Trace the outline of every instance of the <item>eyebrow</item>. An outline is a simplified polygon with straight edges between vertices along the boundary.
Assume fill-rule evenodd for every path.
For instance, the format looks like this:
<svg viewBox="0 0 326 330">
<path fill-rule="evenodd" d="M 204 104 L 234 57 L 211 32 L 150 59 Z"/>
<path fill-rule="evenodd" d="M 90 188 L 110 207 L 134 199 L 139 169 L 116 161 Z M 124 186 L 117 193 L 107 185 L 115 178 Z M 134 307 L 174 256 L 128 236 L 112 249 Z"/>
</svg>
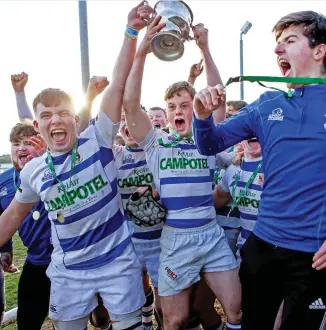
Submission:
<svg viewBox="0 0 326 330">
<path fill-rule="evenodd" d="M 285 42 L 289 40 L 287 39 L 290 39 L 292 37 L 298 38 L 298 36 L 296 35 L 290 35 L 286 37 L 285 37 L 282 42 Z M 279 38 L 277 41 L 278 42 L 280 42 Z"/>
</svg>

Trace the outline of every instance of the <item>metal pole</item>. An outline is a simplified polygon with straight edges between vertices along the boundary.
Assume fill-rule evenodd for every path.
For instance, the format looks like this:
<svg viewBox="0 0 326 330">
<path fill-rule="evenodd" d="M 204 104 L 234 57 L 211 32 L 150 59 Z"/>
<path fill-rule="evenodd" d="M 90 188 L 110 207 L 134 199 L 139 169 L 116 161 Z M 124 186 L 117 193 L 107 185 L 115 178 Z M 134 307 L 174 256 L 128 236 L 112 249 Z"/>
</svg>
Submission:
<svg viewBox="0 0 326 330">
<path fill-rule="evenodd" d="M 243 76 L 243 44 L 243 37 L 242 39 L 243 34 L 241 31 L 240 38 L 240 76 Z M 240 99 L 243 100 L 244 100 L 244 84 L 242 80 L 240 83 Z"/>
<path fill-rule="evenodd" d="M 79 10 L 79 16 L 80 38 L 80 43 L 81 63 L 82 83 L 83 91 L 86 92 L 90 77 L 89 60 L 88 34 L 87 13 L 87 3 L 86 1 L 82 1 L 78 0 Z"/>
</svg>

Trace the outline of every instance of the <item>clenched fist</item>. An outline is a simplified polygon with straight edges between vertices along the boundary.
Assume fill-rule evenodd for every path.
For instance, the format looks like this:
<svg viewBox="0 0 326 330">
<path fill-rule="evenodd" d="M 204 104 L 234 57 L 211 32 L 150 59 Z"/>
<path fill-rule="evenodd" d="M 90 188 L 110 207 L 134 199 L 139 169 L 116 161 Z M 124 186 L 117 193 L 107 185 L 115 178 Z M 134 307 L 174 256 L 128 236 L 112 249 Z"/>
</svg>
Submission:
<svg viewBox="0 0 326 330">
<path fill-rule="evenodd" d="M 24 92 L 24 89 L 28 81 L 28 74 L 25 73 L 25 72 L 21 72 L 23 73 L 11 75 L 11 79 L 12 85 L 16 93 L 17 92 Z"/>
<path fill-rule="evenodd" d="M 87 101 L 92 102 L 93 102 L 97 95 L 98 95 L 103 92 L 105 88 L 109 85 L 109 82 L 105 76 L 93 76 L 90 80 L 88 86 L 86 94 L 86 97 Z"/>
<path fill-rule="evenodd" d="M 194 100 L 194 108 L 195 114 L 198 119 L 205 119 L 210 116 L 212 112 L 216 110 L 222 106 L 225 106 L 225 93 L 223 85 L 217 85 L 213 87 L 209 86 L 196 94 Z"/>
</svg>

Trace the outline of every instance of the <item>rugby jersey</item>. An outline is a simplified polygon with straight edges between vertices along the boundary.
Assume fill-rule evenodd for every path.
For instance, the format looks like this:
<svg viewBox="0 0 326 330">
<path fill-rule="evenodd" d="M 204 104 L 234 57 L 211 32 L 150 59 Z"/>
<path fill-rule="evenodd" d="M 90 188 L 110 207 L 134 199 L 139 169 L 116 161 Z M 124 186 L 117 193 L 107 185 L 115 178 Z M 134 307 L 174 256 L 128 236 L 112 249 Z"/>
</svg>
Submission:
<svg viewBox="0 0 326 330">
<path fill-rule="evenodd" d="M 326 84 L 306 86 L 294 89 L 292 98 L 285 97 L 283 93 L 269 91 L 261 95 L 256 101 L 244 108 L 237 114 L 220 124 L 214 125 L 212 115 L 206 120 L 193 119 L 193 132 L 196 143 L 201 153 L 208 155 L 212 155 L 241 141 L 256 136 L 260 142 L 264 159 L 264 190 L 260 205 L 257 223 L 254 230 L 255 235 L 271 244 L 289 249 L 314 253 L 320 248 L 326 239 L 326 210 L 324 206 L 326 201 L 326 177 L 324 173 L 326 166 L 326 113 L 325 109 L 326 99 Z"/>
<path fill-rule="evenodd" d="M 216 209 L 216 217 L 217 223 L 225 229 L 232 228 L 240 228 L 240 214 L 239 210 L 236 205 L 231 212 L 231 208 L 233 203 L 232 197 L 229 201 L 223 208 Z M 225 170 L 224 169 L 218 184 L 223 191 L 233 193 L 229 191 L 229 187 L 232 186 L 236 176 L 240 172 L 240 167 L 232 164 Z"/>
<path fill-rule="evenodd" d="M 29 213 L 18 229 L 19 235 L 23 243 L 27 248 L 27 255 L 26 260 L 33 265 L 40 265 L 44 266 L 49 264 L 51 260 L 51 255 L 53 248 L 51 241 L 51 225 L 48 216 L 48 212 L 46 211 L 42 202 L 38 202 Z M 16 173 L 16 186 L 19 186 L 20 182 L 19 172 L 13 168 L 11 168 L 0 175 L 0 213 L 2 213 L 10 204 L 15 195 L 14 172 Z M 8 252 L 12 251 L 12 240 L 11 240 L 1 248 L 0 252 Z"/>
<path fill-rule="evenodd" d="M 241 227 L 237 245 L 239 249 L 240 249 L 254 229 L 257 219 L 258 210 L 261 198 L 261 194 L 263 190 L 260 173 L 261 175 L 263 169 L 262 167 L 252 183 L 248 188 L 246 194 L 237 201 L 237 206 L 240 212 L 240 225 Z M 263 157 L 258 158 L 252 159 L 244 158 L 241 167 L 232 165 L 229 168 L 226 172 L 227 173 L 228 181 L 221 184 L 221 188 L 226 192 L 228 192 L 232 195 L 233 188 L 236 181 L 237 176 L 240 175 L 235 191 L 235 197 L 238 198 L 240 193 L 245 187 L 249 179 L 260 163 Z"/>
<path fill-rule="evenodd" d="M 116 146 L 115 144 L 114 149 L 115 162 L 117 170 L 117 177 L 118 191 L 120 194 L 122 199 L 124 210 L 126 209 L 126 205 L 129 198 L 137 189 L 140 185 L 148 185 L 153 186 L 153 176 L 148 167 L 143 149 L 136 147 Z M 159 238 L 161 234 L 162 224 L 158 224 L 151 227 L 144 227 L 138 226 L 132 222 L 133 232 L 133 238 L 138 239 L 154 239 Z M 131 221 L 127 213 L 125 211 L 125 219 Z"/>
<path fill-rule="evenodd" d="M 25 166 L 21 173 L 21 185 L 16 194 L 17 200 L 22 203 L 36 202 L 40 199 L 44 202 L 52 225 L 52 240 L 54 248 L 52 256 L 52 262 L 59 267 L 64 267 L 70 270 L 82 270 L 96 268 L 106 264 L 120 256 L 131 241 L 131 237 L 128 226 L 123 217 L 123 210 L 120 196 L 117 191 L 117 178 L 112 149 L 114 138 L 119 128 L 119 124 L 113 124 L 104 112 L 100 112 L 98 116 L 86 130 L 78 138 L 78 150 L 77 164 L 71 173 L 71 157 L 72 151 L 63 154 L 51 153 L 57 176 L 64 186 L 65 190 L 58 182 L 50 170 L 46 153 L 41 157 L 34 159 Z M 67 191 L 68 198 L 63 191 Z"/>
<path fill-rule="evenodd" d="M 196 147 L 192 142 L 180 141 L 175 147 L 163 147 L 158 142 L 158 138 L 162 138 L 164 144 L 173 141 L 175 137 L 159 130 L 152 129 L 145 138 L 139 145 L 144 149 L 148 165 L 153 175 L 155 185 L 159 192 L 162 204 L 168 211 L 165 224 L 177 228 L 192 228 L 202 226 L 215 219 L 215 209 L 213 203 L 212 186 L 214 170 L 216 165 L 223 167 L 226 166 L 222 157 L 209 156 L 211 157 L 200 155 Z"/>
</svg>

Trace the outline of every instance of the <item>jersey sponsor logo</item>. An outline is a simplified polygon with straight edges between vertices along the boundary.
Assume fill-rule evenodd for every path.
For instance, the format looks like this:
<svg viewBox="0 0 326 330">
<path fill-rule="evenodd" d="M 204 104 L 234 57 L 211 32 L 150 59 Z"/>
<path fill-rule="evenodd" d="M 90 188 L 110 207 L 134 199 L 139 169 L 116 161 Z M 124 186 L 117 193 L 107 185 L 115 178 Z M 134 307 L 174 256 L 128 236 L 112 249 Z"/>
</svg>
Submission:
<svg viewBox="0 0 326 330">
<path fill-rule="evenodd" d="M 94 178 L 83 185 L 81 185 L 74 189 L 67 191 L 67 194 L 62 193 L 53 200 L 47 201 L 48 211 L 54 211 L 75 204 L 75 199 L 83 200 L 94 194 L 106 186 L 109 183 L 103 179 L 101 175 L 99 175 Z"/>
<path fill-rule="evenodd" d="M 165 267 L 166 272 L 169 277 L 173 280 L 176 280 L 177 276 L 169 267 Z"/>
<path fill-rule="evenodd" d="M 64 193 L 64 188 L 67 191 L 73 187 L 78 185 L 79 179 L 78 177 L 76 180 L 75 178 L 75 180 L 64 183 L 63 184 L 63 188 L 60 184 L 58 187 L 58 193 Z"/>
<path fill-rule="evenodd" d="M 208 159 L 200 158 L 194 158 L 190 159 L 182 158 L 162 158 L 160 161 L 160 168 L 161 170 L 182 169 L 209 169 L 208 163 Z"/>
<path fill-rule="evenodd" d="M 41 181 L 44 182 L 51 180 L 55 179 L 54 178 L 54 176 L 50 169 L 47 169 L 44 173 L 43 177 L 42 177 Z"/>
<path fill-rule="evenodd" d="M 146 173 L 148 174 L 143 174 L 126 178 L 124 179 L 118 179 L 117 183 L 120 188 L 132 187 L 133 186 L 138 186 L 146 184 L 152 184 L 153 182 L 153 175 L 150 173 Z"/>
<path fill-rule="evenodd" d="M 318 298 L 317 300 L 312 303 L 309 307 L 309 309 L 314 309 L 325 310 L 326 308 L 326 307 L 323 302 L 321 298 Z"/>
<path fill-rule="evenodd" d="M 283 121 L 284 117 L 283 114 L 282 116 L 283 110 L 280 108 L 276 108 L 278 109 L 274 109 L 270 115 L 268 116 L 268 120 L 273 121 Z"/>
<path fill-rule="evenodd" d="M 8 194 L 7 187 L 3 187 L 0 191 L 0 197 L 3 197 L 7 195 Z"/>
<path fill-rule="evenodd" d="M 258 200 L 253 198 L 249 198 L 246 196 L 244 196 L 240 198 L 236 198 L 237 204 L 238 206 L 247 207 L 250 205 L 251 206 L 256 209 L 258 209 L 259 208 L 260 200 Z"/>
<path fill-rule="evenodd" d="M 136 162 L 135 161 L 132 156 L 133 155 L 129 154 L 127 155 L 123 158 L 122 163 L 123 165 L 127 164 L 131 164 Z"/>
</svg>

